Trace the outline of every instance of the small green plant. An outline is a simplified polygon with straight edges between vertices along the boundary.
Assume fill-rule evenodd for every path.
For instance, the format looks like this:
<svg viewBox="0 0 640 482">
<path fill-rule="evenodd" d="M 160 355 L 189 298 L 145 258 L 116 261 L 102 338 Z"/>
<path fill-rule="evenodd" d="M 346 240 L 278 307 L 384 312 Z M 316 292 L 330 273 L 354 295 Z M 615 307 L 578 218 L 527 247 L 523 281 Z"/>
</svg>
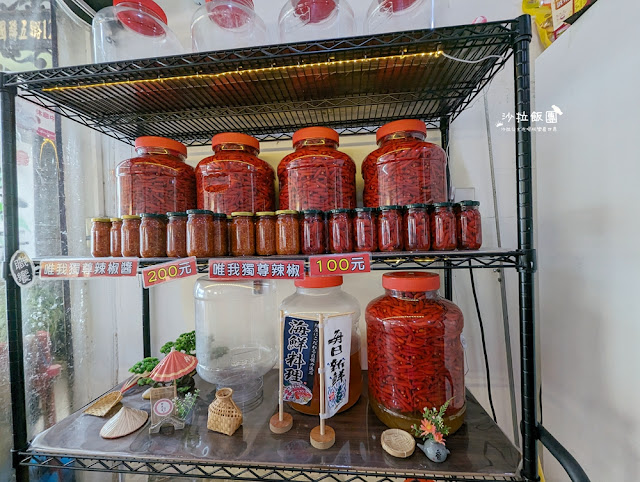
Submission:
<svg viewBox="0 0 640 482">
<path fill-rule="evenodd" d="M 421 438 L 425 441 L 430 439 L 438 443 L 445 444 L 444 436 L 449 434 L 450 429 L 444 422 L 444 415 L 449 405 L 453 398 L 451 398 L 442 405 L 439 410 L 435 408 L 428 409 L 427 407 L 424 408 L 423 419 L 419 427 L 416 423 L 412 427 L 412 432 L 416 437 Z"/>
<path fill-rule="evenodd" d="M 158 358 L 152 357 L 147 357 L 133 365 L 128 371 L 135 374 L 142 374 L 151 372 L 159 362 Z M 136 382 L 140 386 L 153 385 L 155 382 L 150 378 L 141 378 Z"/>
<path fill-rule="evenodd" d="M 174 347 L 176 351 L 180 351 L 190 355 L 195 355 L 196 351 L 196 343 L 195 330 L 193 331 L 181 334 L 175 341 L 171 341 L 164 344 L 160 349 L 160 353 L 167 355 Z"/>
<path fill-rule="evenodd" d="M 177 415 L 180 419 L 185 420 L 193 408 L 197 400 L 199 393 L 199 389 L 197 389 L 192 393 L 187 393 L 184 398 L 176 397 L 173 400 L 174 404 L 176 408 Z"/>
</svg>

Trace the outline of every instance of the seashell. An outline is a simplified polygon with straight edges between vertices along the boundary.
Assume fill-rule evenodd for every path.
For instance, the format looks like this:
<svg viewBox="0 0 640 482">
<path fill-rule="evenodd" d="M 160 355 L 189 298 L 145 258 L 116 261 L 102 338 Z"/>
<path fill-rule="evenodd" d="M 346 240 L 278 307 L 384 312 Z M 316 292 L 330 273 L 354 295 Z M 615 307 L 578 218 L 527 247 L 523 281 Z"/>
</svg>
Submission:
<svg viewBox="0 0 640 482">
<path fill-rule="evenodd" d="M 121 401 L 123 397 L 121 392 L 117 391 L 113 392 L 110 392 L 104 395 L 95 401 L 87 407 L 84 411 L 85 414 L 102 417 L 106 416 L 113 407 Z"/>
<path fill-rule="evenodd" d="M 145 400 L 150 400 L 150 398 L 151 388 L 148 388 L 147 390 L 143 392 L 142 397 Z"/>
<path fill-rule="evenodd" d="M 149 415 L 146 411 L 134 409 L 127 407 L 123 407 L 116 415 L 106 422 L 100 431 L 100 436 L 106 439 L 112 439 L 122 437 L 134 432 L 143 426 L 146 422 Z"/>
</svg>

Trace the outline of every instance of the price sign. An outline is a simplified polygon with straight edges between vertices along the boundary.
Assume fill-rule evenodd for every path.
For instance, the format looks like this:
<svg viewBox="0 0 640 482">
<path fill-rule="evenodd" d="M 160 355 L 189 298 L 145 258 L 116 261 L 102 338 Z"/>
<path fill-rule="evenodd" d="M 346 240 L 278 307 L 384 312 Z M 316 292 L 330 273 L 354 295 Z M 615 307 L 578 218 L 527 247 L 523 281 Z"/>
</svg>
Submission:
<svg viewBox="0 0 640 482">
<path fill-rule="evenodd" d="M 138 258 L 88 258 L 86 259 L 64 259 L 42 260 L 40 263 L 40 279 L 70 279 L 128 277 L 133 277 L 137 276 Z"/>
<path fill-rule="evenodd" d="M 209 277 L 212 279 L 230 279 L 234 280 L 243 279 L 299 279 L 304 278 L 304 262 L 301 260 L 274 260 L 252 259 L 209 259 Z"/>
<path fill-rule="evenodd" d="M 371 272 L 370 261 L 371 257 L 369 253 L 349 253 L 343 254 L 317 256 L 309 256 L 309 276 L 322 276 L 341 275 L 355 273 Z"/>
<path fill-rule="evenodd" d="M 178 279 L 193 276 L 198 274 L 197 269 L 196 258 L 194 257 L 180 259 L 165 263 L 145 268 L 142 270 L 143 280 L 143 286 L 147 288 Z"/>
</svg>

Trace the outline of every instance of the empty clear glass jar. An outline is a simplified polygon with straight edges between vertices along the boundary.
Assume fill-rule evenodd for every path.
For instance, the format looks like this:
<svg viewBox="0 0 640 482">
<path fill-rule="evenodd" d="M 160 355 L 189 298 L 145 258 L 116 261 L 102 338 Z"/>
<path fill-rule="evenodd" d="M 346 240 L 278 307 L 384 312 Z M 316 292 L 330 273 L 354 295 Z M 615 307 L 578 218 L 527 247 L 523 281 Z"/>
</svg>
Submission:
<svg viewBox="0 0 640 482">
<path fill-rule="evenodd" d="M 367 15 L 364 26 L 364 30 L 365 34 L 371 34 L 409 30 L 435 28 L 434 15 L 434 0 L 372 0 Z"/>
<path fill-rule="evenodd" d="M 346 37 L 354 35 L 356 31 L 353 11 L 347 0 L 287 0 L 279 15 L 279 25 L 280 41 L 287 42 L 308 41 Z"/>
<path fill-rule="evenodd" d="M 181 54 L 184 50 L 177 37 L 167 26 L 167 16 L 161 7 L 151 0 L 113 0 L 113 6 L 104 8 L 97 13 L 92 22 L 93 52 L 95 62 L 104 62 L 155 57 Z"/>
<path fill-rule="evenodd" d="M 234 281 L 216 281 L 205 276 L 198 279 L 194 288 L 195 306 L 196 354 L 198 361 L 197 372 L 203 379 L 220 387 L 228 387 L 233 389 L 233 401 L 245 411 L 253 409 L 261 402 L 263 395 L 263 376 L 274 367 L 278 353 L 278 342 L 277 337 L 278 317 L 275 282 L 266 280 Z"/>
<path fill-rule="evenodd" d="M 262 45 L 267 43 L 267 32 L 263 20 L 255 13 L 253 0 L 208 0 L 195 13 L 191 25 L 192 47 L 194 52 L 199 52 L 232 49 Z"/>
</svg>

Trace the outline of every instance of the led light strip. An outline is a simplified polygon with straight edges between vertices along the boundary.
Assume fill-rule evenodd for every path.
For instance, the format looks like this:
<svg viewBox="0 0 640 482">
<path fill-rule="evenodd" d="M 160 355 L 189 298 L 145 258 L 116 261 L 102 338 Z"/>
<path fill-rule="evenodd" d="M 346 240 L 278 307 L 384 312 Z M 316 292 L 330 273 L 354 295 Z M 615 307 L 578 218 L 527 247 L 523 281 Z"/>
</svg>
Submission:
<svg viewBox="0 0 640 482">
<path fill-rule="evenodd" d="M 437 58 L 444 54 L 439 50 L 434 52 L 429 52 L 410 54 L 404 54 L 381 57 L 364 58 L 356 59 L 332 61 L 328 61 L 306 64 L 301 64 L 281 66 L 242 70 L 242 69 L 214 74 L 197 74 L 150 79 L 109 82 L 76 86 L 66 86 L 46 88 L 42 89 L 43 92 L 62 91 L 66 90 L 95 88 L 119 85 L 131 85 L 186 80 L 195 78 L 204 79 L 217 78 L 235 75 L 242 75 L 278 71 L 294 70 L 325 66 L 349 64 L 373 62 L 383 60 L 408 59 L 417 58 L 433 57 Z"/>
</svg>

